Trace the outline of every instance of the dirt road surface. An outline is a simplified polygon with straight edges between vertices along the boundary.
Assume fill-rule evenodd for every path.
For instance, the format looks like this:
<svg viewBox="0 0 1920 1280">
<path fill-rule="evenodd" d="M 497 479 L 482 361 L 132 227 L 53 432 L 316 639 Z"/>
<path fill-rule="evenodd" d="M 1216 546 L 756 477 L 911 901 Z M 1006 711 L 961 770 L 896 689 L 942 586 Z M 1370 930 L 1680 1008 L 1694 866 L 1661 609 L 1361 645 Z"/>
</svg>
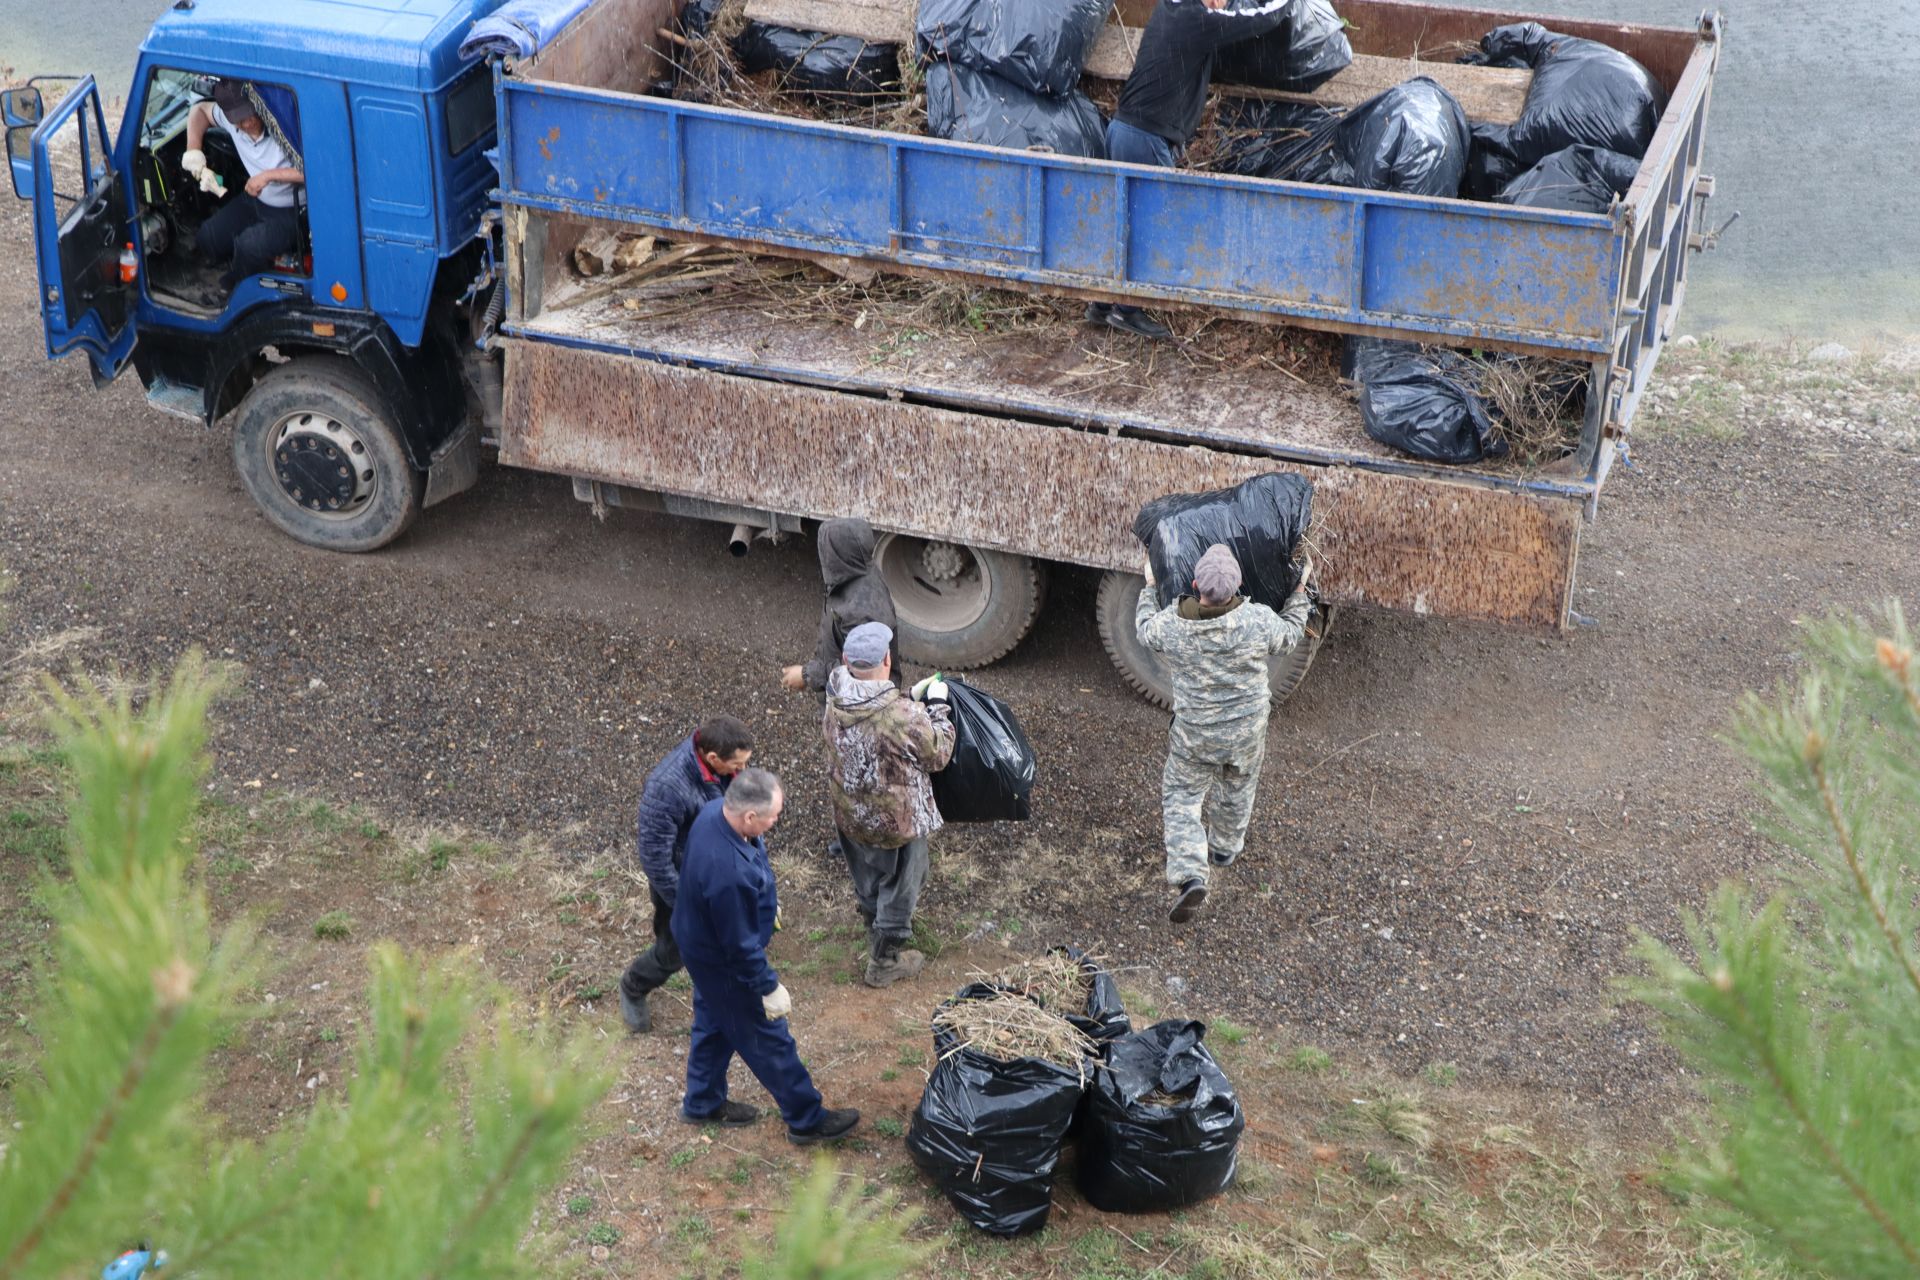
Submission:
<svg viewBox="0 0 1920 1280">
<path fill-rule="evenodd" d="M 1164 923 L 1156 801 L 1165 719 L 1129 694 L 1098 650 L 1090 577 L 1062 571 L 1035 635 L 979 682 L 1018 707 L 1042 761 L 1035 820 L 1023 827 L 951 829 L 939 837 L 927 906 L 947 932 L 1080 942 L 1189 1004 L 1408 1071 L 1443 1060 L 1484 1083 L 1525 1086 L 1634 1125 L 1653 1124 L 1676 1071 L 1639 1016 L 1612 1008 L 1608 985 L 1636 928 L 1675 938 L 1679 912 L 1724 877 L 1752 875 L 1772 854 L 1752 828 L 1744 767 L 1718 739 L 1741 692 L 1788 676 L 1797 618 L 1920 592 L 1913 548 L 1920 462 L 1900 414 L 1845 431 L 1813 409 L 1781 414 L 1767 397 L 1732 394 L 1692 426 L 1643 439 L 1586 535 L 1576 607 L 1595 624 L 1553 639 L 1384 614 L 1344 616 L 1301 694 L 1277 716 L 1248 855 L 1221 876 L 1203 921 L 1183 931 Z M 140 674 L 196 645 L 244 670 L 219 719 L 216 789 L 296 789 L 510 840 L 528 831 L 577 856 L 625 846 L 643 772 L 702 715 L 725 710 L 748 718 L 792 797 L 775 846 L 819 860 L 804 892 L 837 907 L 814 702 L 778 690 L 778 666 L 806 655 L 819 607 L 810 540 L 729 559 L 720 527 L 616 511 L 596 522 L 559 478 L 495 470 L 384 553 L 352 559 L 303 549 L 269 530 L 232 475 L 225 437 L 148 409 L 134 377 L 95 394 L 81 360 L 43 361 L 24 206 L 0 211 L 0 340 L 8 411 L 0 417 L 0 559 L 13 574 L 9 645 L 78 625 L 100 628 L 81 661 Z"/>
</svg>

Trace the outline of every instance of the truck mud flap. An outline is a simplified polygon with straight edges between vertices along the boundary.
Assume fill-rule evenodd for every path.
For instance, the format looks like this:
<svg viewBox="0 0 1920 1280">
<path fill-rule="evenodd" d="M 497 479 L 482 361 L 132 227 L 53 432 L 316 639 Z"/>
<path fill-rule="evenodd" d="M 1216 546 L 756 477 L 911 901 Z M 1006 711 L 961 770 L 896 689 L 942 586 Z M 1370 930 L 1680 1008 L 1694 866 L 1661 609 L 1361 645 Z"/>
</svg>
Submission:
<svg viewBox="0 0 1920 1280">
<path fill-rule="evenodd" d="M 1322 467 L 693 369 L 540 341 L 508 340 L 501 463 L 817 519 L 858 514 L 880 528 L 1100 568 L 1137 571 L 1142 555 L 1128 528 L 1139 505 L 1162 494 L 1227 486 L 1266 471 L 1300 471 L 1313 481 L 1323 526 L 1318 538 L 1322 582 L 1331 600 L 1436 616 L 1547 628 L 1564 626 L 1577 554 L 1582 509 L 1576 500 L 1543 498 L 1460 482 Z"/>
</svg>

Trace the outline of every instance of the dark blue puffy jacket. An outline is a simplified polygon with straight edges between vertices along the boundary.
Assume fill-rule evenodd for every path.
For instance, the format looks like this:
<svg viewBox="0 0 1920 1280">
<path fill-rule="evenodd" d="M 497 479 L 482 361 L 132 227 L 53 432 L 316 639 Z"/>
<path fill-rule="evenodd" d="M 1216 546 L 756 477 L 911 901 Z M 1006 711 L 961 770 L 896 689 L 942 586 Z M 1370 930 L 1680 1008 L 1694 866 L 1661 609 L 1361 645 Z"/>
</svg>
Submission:
<svg viewBox="0 0 1920 1280">
<path fill-rule="evenodd" d="M 765 954 L 778 923 L 778 899 L 764 839 L 745 840 L 726 822 L 721 801 L 715 800 L 704 807 L 689 832 L 678 895 L 671 920 L 673 936 L 687 964 L 724 971 L 745 993 L 712 992 L 711 998 L 725 999 L 731 994 L 764 997 L 780 983 Z"/>
<path fill-rule="evenodd" d="M 660 761 L 647 777 L 637 815 L 637 856 L 654 892 L 669 905 L 674 904 L 689 829 L 705 804 L 723 795 L 730 778 L 709 775 L 697 757 L 691 735 Z"/>
</svg>

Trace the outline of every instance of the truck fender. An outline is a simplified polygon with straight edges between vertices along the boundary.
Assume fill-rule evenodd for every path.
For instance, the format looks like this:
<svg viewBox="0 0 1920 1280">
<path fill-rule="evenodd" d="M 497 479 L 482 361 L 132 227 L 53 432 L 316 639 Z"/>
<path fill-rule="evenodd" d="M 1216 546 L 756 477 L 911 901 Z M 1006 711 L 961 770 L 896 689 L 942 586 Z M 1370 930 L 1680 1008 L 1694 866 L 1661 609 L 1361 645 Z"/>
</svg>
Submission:
<svg viewBox="0 0 1920 1280">
<path fill-rule="evenodd" d="M 314 351 L 332 351 L 350 359 L 373 381 L 402 436 L 411 464 L 421 471 L 429 471 L 437 454 L 469 423 L 468 401 L 450 343 L 439 341 L 431 330 L 418 348 L 407 348 L 377 315 L 290 303 L 249 313 L 208 346 L 203 411 L 208 426 L 237 406 L 264 368 L 265 353 L 270 347 L 283 358 Z"/>
</svg>

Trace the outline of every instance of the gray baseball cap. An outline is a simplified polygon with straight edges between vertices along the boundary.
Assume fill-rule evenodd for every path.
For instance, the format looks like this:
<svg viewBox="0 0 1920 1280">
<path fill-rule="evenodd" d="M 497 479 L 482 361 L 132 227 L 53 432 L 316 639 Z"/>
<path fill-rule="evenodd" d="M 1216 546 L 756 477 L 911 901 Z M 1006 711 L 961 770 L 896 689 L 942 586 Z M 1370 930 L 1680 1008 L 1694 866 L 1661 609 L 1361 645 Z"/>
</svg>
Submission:
<svg viewBox="0 0 1920 1280">
<path fill-rule="evenodd" d="M 876 668 L 885 661 L 894 637 L 892 630 L 883 623 L 868 622 L 851 629 L 843 647 L 843 655 L 849 665 L 865 668 Z"/>
</svg>

